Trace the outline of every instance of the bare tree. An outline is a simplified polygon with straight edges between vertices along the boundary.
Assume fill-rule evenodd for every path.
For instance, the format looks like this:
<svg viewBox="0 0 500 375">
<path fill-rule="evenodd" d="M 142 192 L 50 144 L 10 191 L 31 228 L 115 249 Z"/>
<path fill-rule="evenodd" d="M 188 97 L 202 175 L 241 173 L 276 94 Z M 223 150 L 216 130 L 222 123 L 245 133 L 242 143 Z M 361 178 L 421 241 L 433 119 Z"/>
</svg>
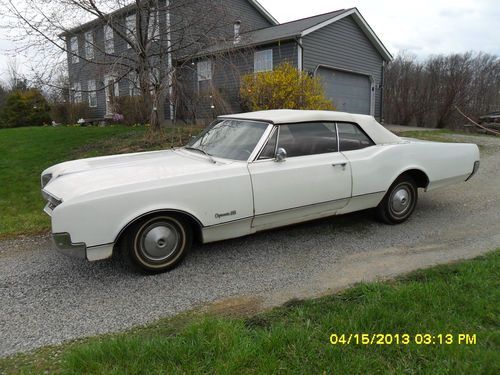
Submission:
<svg viewBox="0 0 500 375">
<path fill-rule="evenodd" d="M 432 56 L 424 61 L 418 61 L 415 56 L 400 54 L 386 69 L 384 92 L 385 103 L 384 110 L 384 117 L 388 122 L 440 128 L 457 126 L 463 120 L 455 108 L 461 108 L 471 116 L 476 118 L 485 112 L 500 108 L 500 58 L 490 54 L 468 52 L 470 53 Z"/>
<path fill-rule="evenodd" d="M 19 90 L 24 91 L 28 89 L 28 81 L 26 77 L 22 74 L 21 74 L 18 62 L 15 58 L 10 58 L 7 63 L 8 86 L 11 91 Z"/>
<path fill-rule="evenodd" d="M 4 15 L 4 28 L 12 30 L 11 39 L 20 44 L 20 50 L 29 50 L 31 55 L 36 55 L 37 80 L 55 86 L 54 77 L 59 75 L 66 56 L 69 60 L 84 62 L 82 69 L 88 69 L 100 75 L 113 74 L 113 79 L 104 82 L 103 90 L 107 90 L 107 96 L 113 98 L 115 82 L 126 79 L 134 84 L 150 114 L 150 124 L 153 131 L 159 130 L 159 112 L 163 103 L 168 102 L 172 114 L 175 101 L 174 85 L 177 71 L 201 54 L 209 46 L 229 38 L 233 20 L 230 13 L 216 0 L 65 0 L 0 0 Z M 103 30 L 104 42 L 98 40 L 94 34 L 87 32 L 98 29 Z M 92 22 L 84 27 L 78 26 L 85 22 Z"/>
</svg>

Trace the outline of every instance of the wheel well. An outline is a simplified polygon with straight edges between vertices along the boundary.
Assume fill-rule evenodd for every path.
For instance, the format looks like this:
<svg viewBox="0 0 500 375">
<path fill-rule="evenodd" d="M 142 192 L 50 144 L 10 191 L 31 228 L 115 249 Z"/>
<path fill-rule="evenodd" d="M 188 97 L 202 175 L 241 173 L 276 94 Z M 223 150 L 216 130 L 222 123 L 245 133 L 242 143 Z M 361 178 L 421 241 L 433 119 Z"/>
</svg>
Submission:
<svg viewBox="0 0 500 375">
<path fill-rule="evenodd" d="M 165 209 L 167 210 L 159 210 L 145 214 L 141 215 L 130 222 L 121 230 L 115 242 L 115 245 L 120 243 L 124 237 L 127 232 L 129 228 L 139 221 L 148 218 L 156 216 L 163 214 L 168 214 L 175 217 L 183 220 L 186 224 L 190 226 L 193 232 L 193 236 L 196 241 L 202 243 L 202 225 L 196 218 L 191 215 L 181 211 L 171 210 Z"/>
<path fill-rule="evenodd" d="M 412 169 L 407 171 L 406 171 L 399 176 L 398 178 L 405 175 L 410 176 L 411 176 L 417 185 L 417 187 L 423 188 L 426 189 L 429 183 L 429 179 L 427 175 L 422 171 L 418 169 Z"/>
</svg>

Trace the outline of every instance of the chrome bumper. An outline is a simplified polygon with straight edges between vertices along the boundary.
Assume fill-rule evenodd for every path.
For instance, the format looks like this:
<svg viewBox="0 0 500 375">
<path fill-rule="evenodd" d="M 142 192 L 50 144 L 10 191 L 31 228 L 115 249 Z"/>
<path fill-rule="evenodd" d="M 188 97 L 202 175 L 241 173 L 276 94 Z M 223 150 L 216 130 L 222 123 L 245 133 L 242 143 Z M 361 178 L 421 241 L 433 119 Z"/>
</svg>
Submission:
<svg viewBox="0 0 500 375">
<path fill-rule="evenodd" d="M 63 254 L 71 257 L 83 259 L 87 259 L 87 248 L 85 243 L 72 243 L 70 233 L 56 233 L 51 235 L 58 251 Z"/>
</svg>

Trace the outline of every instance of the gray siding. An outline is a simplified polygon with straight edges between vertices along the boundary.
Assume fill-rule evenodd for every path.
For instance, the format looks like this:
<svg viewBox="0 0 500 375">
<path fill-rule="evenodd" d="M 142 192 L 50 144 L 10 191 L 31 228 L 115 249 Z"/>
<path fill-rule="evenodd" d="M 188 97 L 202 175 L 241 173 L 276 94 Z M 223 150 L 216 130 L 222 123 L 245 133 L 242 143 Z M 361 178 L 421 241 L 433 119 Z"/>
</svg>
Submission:
<svg viewBox="0 0 500 375">
<path fill-rule="evenodd" d="M 296 41 L 283 41 L 278 43 L 259 46 L 254 49 L 236 51 L 230 55 L 213 61 L 213 76 L 211 82 L 204 82 L 198 83 L 195 68 L 185 67 L 182 77 L 183 86 L 186 96 L 184 101 L 179 108 L 178 114 L 185 119 L 192 117 L 209 120 L 220 114 L 238 113 L 245 109 L 241 107 L 240 96 L 240 83 L 241 77 L 254 72 L 254 51 L 273 49 L 273 69 L 286 61 L 297 67 L 298 47 Z M 185 103 L 189 99 L 192 103 Z M 211 108 L 212 104 L 216 108 Z"/>
<path fill-rule="evenodd" d="M 268 27 L 272 25 L 257 9 L 246 0 L 223 0 L 224 6 L 231 12 L 234 17 L 234 20 L 241 20 L 241 33 L 249 31 Z M 233 25 L 230 25 L 229 32 L 232 33 L 233 31 Z"/>
<path fill-rule="evenodd" d="M 351 16 L 349 16 L 330 25 L 316 31 L 308 35 L 303 38 L 304 55 L 303 62 L 303 69 L 310 72 L 314 72 L 319 65 L 323 65 L 357 72 L 373 76 L 375 87 L 375 117 L 380 118 L 381 83 L 382 75 L 383 58 L 356 23 Z"/>
<path fill-rule="evenodd" d="M 236 55 L 236 58 L 231 61 L 216 67 L 214 74 L 214 87 L 222 89 L 224 98 L 229 105 L 227 109 L 227 113 L 236 113 L 242 110 L 239 99 L 240 95 L 240 83 L 241 77 L 254 72 L 254 51 L 273 49 L 273 69 L 284 62 L 288 62 L 297 67 L 297 58 L 298 54 L 296 41 L 287 41 L 276 44 L 259 46 L 253 50 L 249 50 Z"/>
<path fill-rule="evenodd" d="M 68 69 L 70 86 L 77 82 L 81 83 L 83 102 L 88 103 L 88 96 L 86 92 L 88 89 L 88 80 L 95 80 L 97 89 L 97 99 L 98 103 L 97 108 L 89 108 L 88 117 L 104 117 L 106 109 L 104 86 L 104 75 L 111 73 L 111 66 L 104 64 L 96 64 L 82 59 L 77 63 L 72 63 L 71 58 L 68 53 Z M 233 30 L 233 22 L 237 20 L 241 20 L 241 32 L 267 27 L 271 24 L 257 9 L 246 0 L 220 0 L 223 7 L 227 12 L 227 25 L 224 30 L 224 34 L 232 36 Z M 79 54 L 84 56 L 84 34 L 90 27 L 94 34 L 94 42 L 96 46 L 94 50 L 95 56 L 94 61 L 101 63 L 105 61 L 106 58 L 103 53 L 104 49 L 104 36 L 103 25 L 90 24 L 87 28 L 84 24 L 77 35 L 79 43 Z M 132 52 L 127 47 L 124 41 L 115 35 L 114 40 L 115 56 L 125 56 Z M 127 96 L 129 92 L 129 83 L 125 78 L 119 82 L 120 96 Z M 166 26 L 164 15 L 160 15 L 160 27 L 163 31 Z M 168 105 L 165 105 L 165 113 L 167 119 L 168 117 Z M 67 37 L 68 51 L 70 38 L 71 37 Z M 116 75 L 121 75 L 121 72 L 115 71 Z M 110 59 L 116 59 L 111 56 Z M 213 30 L 216 33 L 220 32 Z"/>
</svg>

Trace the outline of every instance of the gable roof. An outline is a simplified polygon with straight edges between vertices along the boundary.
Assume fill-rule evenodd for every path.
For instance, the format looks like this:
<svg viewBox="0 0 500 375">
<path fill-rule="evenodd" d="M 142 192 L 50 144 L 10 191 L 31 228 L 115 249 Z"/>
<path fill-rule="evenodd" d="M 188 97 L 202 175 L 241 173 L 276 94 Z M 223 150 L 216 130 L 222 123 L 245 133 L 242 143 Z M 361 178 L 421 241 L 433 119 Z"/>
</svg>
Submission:
<svg viewBox="0 0 500 375">
<path fill-rule="evenodd" d="M 280 24 L 261 29 L 254 30 L 241 34 L 243 44 L 247 41 L 254 44 L 258 44 L 275 40 L 280 40 L 293 37 L 299 37 L 303 31 L 314 27 L 320 24 L 346 12 L 345 8 L 336 11 L 301 19 Z"/>
<path fill-rule="evenodd" d="M 260 3 L 256 0 L 248 0 L 248 2 L 256 8 L 268 21 L 275 25 L 278 25 L 279 23 Z"/>
<path fill-rule="evenodd" d="M 232 41 L 220 43 L 204 51 L 206 53 L 213 53 L 234 48 L 250 47 L 283 40 L 301 38 L 348 16 L 352 16 L 354 20 L 384 59 L 386 61 L 391 61 L 393 57 L 361 15 L 357 8 L 349 8 L 318 15 L 268 27 L 247 32 L 241 34 L 241 40 L 236 45 Z"/>
</svg>

